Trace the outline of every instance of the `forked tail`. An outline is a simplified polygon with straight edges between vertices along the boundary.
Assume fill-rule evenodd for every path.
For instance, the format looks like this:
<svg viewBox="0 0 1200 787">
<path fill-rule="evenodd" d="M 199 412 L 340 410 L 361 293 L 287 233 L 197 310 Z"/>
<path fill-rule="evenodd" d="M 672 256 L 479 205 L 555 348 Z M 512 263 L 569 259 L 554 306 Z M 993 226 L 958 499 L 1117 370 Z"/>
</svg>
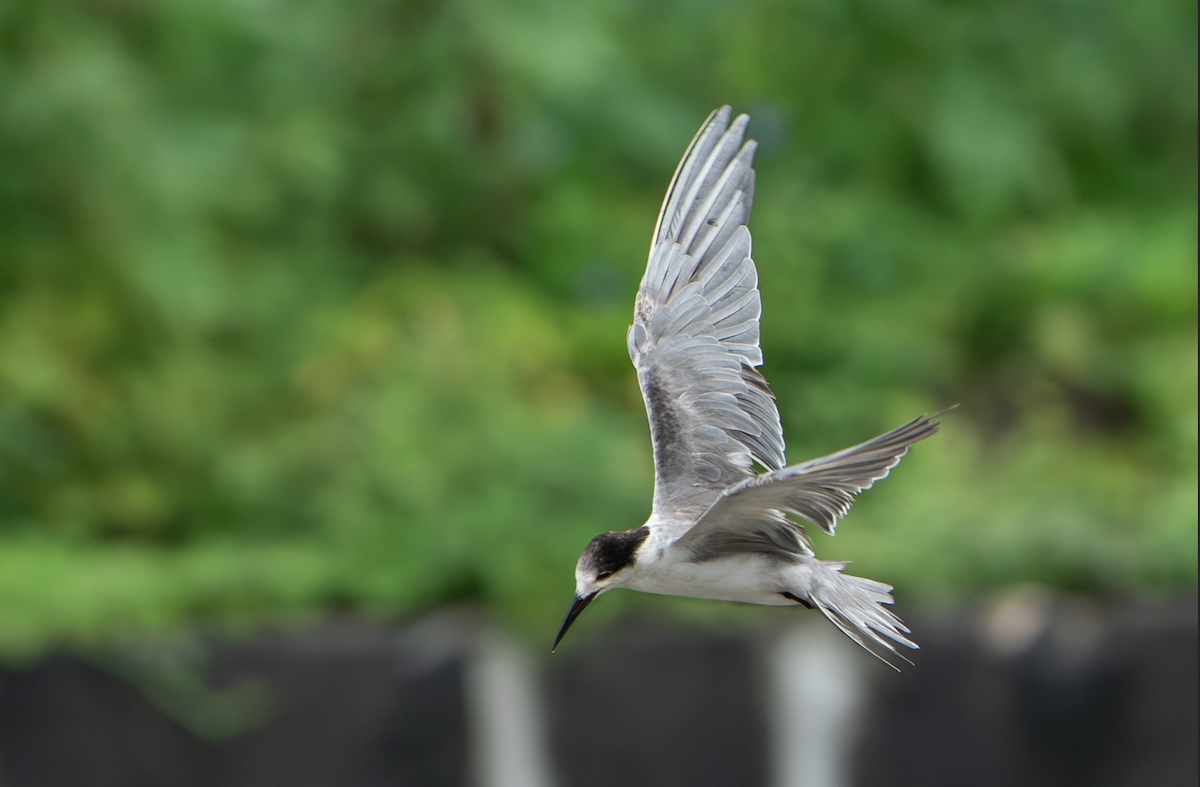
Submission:
<svg viewBox="0 0 1200 787">
<path fill-rule="evenodd" d="M 870 653 L 896 669 L 889 657 L 893 656 L 912 663 L 895 649 L 894 642 L 918 650 L 917 645 L 905 636 L 911 631 L 887 606 L 893 603 L 891 586 L 875 581 L 842 573 L 847 562 L 813 561 L 812 585 L 808 600 L 844 633 Z"/>
</svg>

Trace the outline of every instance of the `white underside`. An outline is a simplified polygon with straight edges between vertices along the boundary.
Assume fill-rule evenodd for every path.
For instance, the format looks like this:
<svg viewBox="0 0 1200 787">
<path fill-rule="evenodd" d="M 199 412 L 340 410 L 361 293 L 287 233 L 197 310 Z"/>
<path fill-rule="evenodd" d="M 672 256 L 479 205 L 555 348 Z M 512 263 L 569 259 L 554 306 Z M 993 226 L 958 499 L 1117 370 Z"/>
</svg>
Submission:
<svg viewBox="0 0 1200 787">
<path fill-rule="evenodd" d="M 811 571 L 806 565 L 756 553 L 734 554 L 700 563 L 671 559 L 669 550 L 665 556 L 655 559 L 642 555 L 619 586 L 647 593 L 771 605 L 796 605 L 795 601 L 781 595 L 784 591 L 804 597 L 811 584 Z"/>
<path fill-rule="evenodd" d="M 821 561 L 810 555 L 786 553 L 729 552 L 712 559 L 697 561 L 690 551 L 673 543 L 666 528 L 653 532 L 637 551 L 633 563 L 602 584 L 591 583 L 577 566 L 577 599 L 620 587 L 647 593 L 778 606 L 793 606 L 801 601 L 819 610 L 847 635 L 876 655 L 895 651 L 894 642 L 914 648 L 918 647 L 905 636 L 909 630 L 887 607 L 892 603 L 891 586 L 875 581 L 842 573 L 845 563 Z"/>
</svg>

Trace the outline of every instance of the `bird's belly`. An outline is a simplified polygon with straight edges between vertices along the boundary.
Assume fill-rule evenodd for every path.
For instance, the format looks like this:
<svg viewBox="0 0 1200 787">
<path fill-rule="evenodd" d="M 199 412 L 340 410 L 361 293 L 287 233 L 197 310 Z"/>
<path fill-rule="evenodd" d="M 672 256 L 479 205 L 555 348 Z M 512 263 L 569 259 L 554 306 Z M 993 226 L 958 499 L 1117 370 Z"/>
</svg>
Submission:
<svg viewBox="0 0 1200 787">
<path fill-rule="evenodd" d="M 780 573 L 783 563 L 762 554 L 749 553 L 698 563 L 661 560 L 646 566 L 635 574 L 624 586 L 637 591 L 648 593 L 771 605 L 792 605 L 796 603 L 779 594 L 787 585 L 781 581 Z"/>
</svg>

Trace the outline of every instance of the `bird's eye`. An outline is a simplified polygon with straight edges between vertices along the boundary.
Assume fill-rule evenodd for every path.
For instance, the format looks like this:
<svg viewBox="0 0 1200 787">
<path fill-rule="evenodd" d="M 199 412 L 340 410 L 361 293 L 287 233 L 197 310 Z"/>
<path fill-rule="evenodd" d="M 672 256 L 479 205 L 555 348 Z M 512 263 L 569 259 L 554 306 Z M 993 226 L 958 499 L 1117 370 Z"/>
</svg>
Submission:
<svg viewBox="0 0 1200 787">
<path fill-rule="evenodd" d="M 598 574 L 596 578 L 597 580 L 601 580 L 606 579 L 612 576 L 614 572 L 610 571 L 606 571 Z"/>
</svg>

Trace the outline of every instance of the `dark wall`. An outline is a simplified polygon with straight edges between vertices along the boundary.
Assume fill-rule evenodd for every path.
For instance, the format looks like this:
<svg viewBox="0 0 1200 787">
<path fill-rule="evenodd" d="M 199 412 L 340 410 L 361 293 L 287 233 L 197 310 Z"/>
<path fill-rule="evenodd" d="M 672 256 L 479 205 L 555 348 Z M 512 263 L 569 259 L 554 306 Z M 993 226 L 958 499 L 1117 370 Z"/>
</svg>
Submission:
<svg viewBox="0 0 1200 787">
<path fill-rule="evenodd" d="M 469 626 L 450 639 L 427 626 L 389 629 L 343 622 L 285 636 L 267 635 L 244 642 L 217 641 L 198 652 L 158 644 L 120 654 L 54 655 L 30 666 L 0 670 L 0 783 L 7 787 L 125 787 L 397 785 L 443 786 L 472 784 L 466 670 L 474 638 Z M 1087 613 L 1053 605 L 1017 648 L 990 641 L 986 616 L 968 611 L 910 616 L 924 646 L 902 673 L 866 672 L 867 702 L 854 763 L 860 787 L 1047 785 L 1195 785 L 1197 777 L 1197 633 L 1195 601 L 1171 605 L 1138 605 Z M 770 778 L 768 683 L 761 651 L 772 635 L 719 636 L 658 621 L 626 621 L 553 660 L 543 675 L 547 729 L 555 770 L 565 787 L 766 786 Z"/>
</svg>

